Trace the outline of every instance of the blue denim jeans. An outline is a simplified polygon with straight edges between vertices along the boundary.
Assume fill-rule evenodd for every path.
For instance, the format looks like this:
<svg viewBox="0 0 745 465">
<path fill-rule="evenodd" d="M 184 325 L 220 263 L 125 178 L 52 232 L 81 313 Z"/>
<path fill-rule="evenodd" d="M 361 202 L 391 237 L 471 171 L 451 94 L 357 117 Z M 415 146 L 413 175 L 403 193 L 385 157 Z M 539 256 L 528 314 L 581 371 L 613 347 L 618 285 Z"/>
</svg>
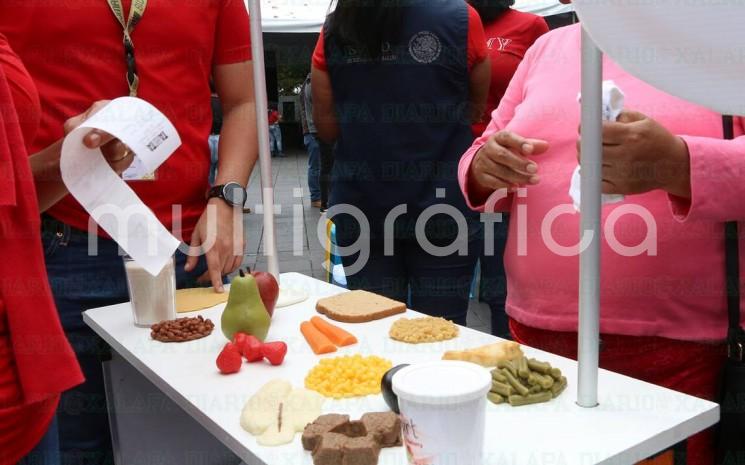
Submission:
<svg viewBox="0 0 745 465">
<path fill-rule="evenodd" d="M 210 151 L 211 158 L 210 163 L 209 182 L 211 186 L 214 185 L 217 173 L 218 161 L 218 152 L 219 140 L 220 136 L 215 134 L 211 134 L 208 140 Z"/>
<path fill-rule="evenodd" d="M 281 156 L 283 152 L 282 135 L 281 128 L 279 124 L 274 124 L 269 126 L 270 146 L 270 151 L 272 156 L 279 155 Z"/>
<path fill-rule="evenodd" d="M 321 196 L 320 176 L 321 172 L 321 150 L 319 142 L 315 134 L 310 133 L 304 135 L 304 144 L 309 157 L 308 162 L 308 183 L 311 201 L 321 201 Z"/>
<path fill-rule="evenodd" d="M 30 452 L 15 465 L 60 465 L 60 449 L 58 431 L 58 425 L 57 418 L 53 417 L 51 422 L 45 434 L 31 452 Z"/>
<path fill-rule="evenodd" d="M 129 300 L 125 272 L 118 245 L 110 239 L 98 238 L 98 250 L 95 256 L 88 255 L 88 233 L 72 228 L 45 215 L 42 236 L 48 276 L 62 325 L 78 359 L 86 379 L 83 384 L 63 393 L 58 410 L 60 448 L 64 465 L 91 464 L 113 464 L 112 450 L 101 362 L 109 358 L 109 347 L 83 322 L 82 313 L 88 309 L 121 303 Z M 175 258 L 177 287 L 196 287 L 196 278 L 206 271 L 206 264 L 203 256 L 194 272 L 186 273 L 183 269 L 187 257 L 178 251 Z"/>
<path fill-rule="evenodd" d="M 371 221 L 373 230 L 369 245 L 369 259 L 359 272 L 347 275 L 347 288 L 352 289 L 362 289 L 377 293 L 401 302 L 407 302 L 410 308 L 428 315 L 442 317 L 465 327 L 471 286 L 477 261 L 482 251 L 483 239 L 483 226 L 477 219 L 468 220 L 467 255 L 455 253 L 445 256 L 435 256 L 427 252 L 415 237 L 408 232 L 396 233 L 393 240 L 394 254 L 386 254 L 382 235 L 376 232 L 376 222 Z M 333 218 L 336 228 L 336 244 L 347 248 L 360 238 L 359 224 L 347 215 L 338 215 Z M 440 248 L 450 244 L 456 239 L 456 232 L 443 233 L 437 228 L 427 228 L 426 234 L 429 241 Z M 355 264 L 360 253 L 340 257 L 345 269 Z"/>
</svg>

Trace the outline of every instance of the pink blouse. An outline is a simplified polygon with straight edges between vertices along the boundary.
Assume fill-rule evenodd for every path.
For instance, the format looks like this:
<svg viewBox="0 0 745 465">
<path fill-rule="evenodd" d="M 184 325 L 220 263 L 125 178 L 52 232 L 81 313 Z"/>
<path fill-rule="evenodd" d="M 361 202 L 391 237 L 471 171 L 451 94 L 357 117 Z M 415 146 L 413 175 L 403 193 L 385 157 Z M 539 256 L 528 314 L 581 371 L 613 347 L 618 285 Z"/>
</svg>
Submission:
<svg viewBox="0 0 745 465">
<path fill-rule="evenodd" d="M 664 337 L 692 341 L 724 340 L 727 322 L 725 291 L 723 221 L 745 217 L 745 136 L 732 141 L 722 141 L 721 115 L 667 94 L 633 77 L 605 57 L 604 79 L 613 79 L 626 95 L 625 107 L 648 115 L 685 140 L 690 151 L 692 199 L 688 202 L 657 191 L 627 197 L 623 203 L 603 206 L 602 217 L 601 332 L 615 334 Z M 485 205 L 475 205 L 469 197 L 466 178 L 473 157 L 489 136 L 504 128 L 526 137 L 548 140 L 550 147 L 547 153 L 533 157 L 539 166 L 540 184 L 527 188 L 524 196 L 512 195 L 497 203 L 496 211 L 512 211 L 508 241 L 504 257 L 508 283 L 507 313 L 521 323 L 538 328 L 559 331 L 577 331 L 579 251 L 579 214 L 574 212 L 568 192 L 571 175 L 576 165 L 576 144 L 580 110 L 577 98 L 580 86 L 580 27 L 576 25 L 555 30 L 541 37 L 527 53 L 485 132 L 464 155 L 459 165 L 459 181 L 471 208 L 483 211 Z M 735 118 L 735 134 L 743 134 L 743 119 Z"/>
</svg>

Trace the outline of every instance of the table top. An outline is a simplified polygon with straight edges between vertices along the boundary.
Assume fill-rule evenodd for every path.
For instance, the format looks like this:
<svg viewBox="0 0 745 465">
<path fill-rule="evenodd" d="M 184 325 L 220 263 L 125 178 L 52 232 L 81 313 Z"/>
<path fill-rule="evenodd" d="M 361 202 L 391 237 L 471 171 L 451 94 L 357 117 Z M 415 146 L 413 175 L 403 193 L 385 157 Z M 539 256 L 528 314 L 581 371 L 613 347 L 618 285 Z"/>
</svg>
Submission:
<svg viewBox="0 0 745 465">
<path fill-rule="evenodd" d="M 345 290 L 295 272 L 281 275 L 282 287 L 306 290 L 311 297 L 302 303 L 276 310 L 267 340 L 284 340 L 290 348 L 283 365 L 275 367 L 265 363 L 245 364 L 237 375 L 221 375 L 215 365 L 216 357 L 226 341 L 219 327 L 223 305 L 189 315 L 200 314 L 216 323 L 216 328 L 209 337 L 190 342 L 164 344 L 151 339 L 149 329 L 134 327 L 129 303 L 89 310 L 84 315 L 85 322 L 131 364 L 217 438 L 247 463 L 277 464 L 281 463 L 312 464 L 310 454 L 302 449 L 299 433 L 292 444 L 271 448 L 258 445 L 254 437 L 240 427 L 239 420 L 244 403 L 267 381 L 277 378 L 286 379 L 301 388 L 307 373 L 321 358 L 352 354 L 377 355 L 390 359 L 395 364 L 438 360 L 445 350 L 468 348 L 497 341 L 493 336 L 463 327 L 458 338 L 440 343 L 412 345 L 393 341 L 387 336 L 390 326 L 400 315 L 364 324 L 337 323 L 357 336 L 360 343 L 321 357 L 314 355 L 299 331 L 299 324 L 316 314 L 315 303 L 318 298 L 336 294 Z M 548 362 L 561 369 L 569 381 L 569 387 L 562 395 L 548 403 L 516 408 L 487 403 L 484 465 L 558 463 L 569 464 L 632 463 L 654 454 L 716 423 L 720 417 L 717 404 L 603 370 L 599 374 L 599 407 L 589 409 L 576 406 L 577 362 L 523 346 L 527 356 Z M 355 419 L 365 412 L 388 410 L 381 395 L 345 400 L 326 400 L 324 413 L 347 413 Z M 382 450 L 379 464 L 406 464 L 404 448 Z M 421 316 L 409 310 L 405 317 Z"/>
</svg>

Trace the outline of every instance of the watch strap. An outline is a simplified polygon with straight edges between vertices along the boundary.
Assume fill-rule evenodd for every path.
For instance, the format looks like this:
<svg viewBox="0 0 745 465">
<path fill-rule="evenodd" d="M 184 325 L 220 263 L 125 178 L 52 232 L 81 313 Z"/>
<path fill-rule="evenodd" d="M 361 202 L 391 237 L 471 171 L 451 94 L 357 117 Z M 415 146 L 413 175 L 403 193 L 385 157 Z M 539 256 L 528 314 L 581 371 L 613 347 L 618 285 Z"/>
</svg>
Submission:
<svg viewBox="0 0 745 465">
<path fill-rule="evenodd" d="M 247 193 L 244 187 L 238 183 L 234 182 L 230 182 L 228 183 L 214 186 L 209 189 L 206 196 L 207 200 L 214 198 L 219 198 L 226 202 L 229 205 L 235 207 L 243 207 L 243 205 L 247 199 Z M 237 188 L 241 189 L 243 196 L 242 202 L 234 203 L 234 199 L 226 198 L 225 193 L 226 187 L 234 185 Z"/>
<path fill-rule="evenodd" d="M 215 185 L 210 188 L 207 192 L 207 199 L 216 198 L 216 197 L 225 200 L 223 190 L 225 186 L 226 185 Z"/>
</svg>

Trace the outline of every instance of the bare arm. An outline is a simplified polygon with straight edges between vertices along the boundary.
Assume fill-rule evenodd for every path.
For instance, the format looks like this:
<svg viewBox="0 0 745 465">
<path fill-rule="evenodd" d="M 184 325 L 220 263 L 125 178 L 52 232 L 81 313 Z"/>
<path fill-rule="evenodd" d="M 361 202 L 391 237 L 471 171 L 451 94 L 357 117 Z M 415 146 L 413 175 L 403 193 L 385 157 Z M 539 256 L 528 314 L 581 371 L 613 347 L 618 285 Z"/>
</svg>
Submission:
<svg viewBox="0 0 745 465">
<path fill-rule="evenodd" d="M 330 78 L 327 72 L 313 67 L 311 76 L 312 82 L 311 86 L 313 107 L 313 119 L 320 139 L 328 143 L 332 143 L 338 138 L 339 132 L 339 127 L 335 109 L 333 93 Z"/>
<path fill-rule="evenodd" d="M 29 160 L 35 185 L 39 210 L 43 212 L 50 208 L 68 194 L 68 191 L 62 180 L 60 169 L 60 160 L 62 141 L 61 139 L 46 148 L 30 156 Z"/>
<path fill-rule="evenodd" d="M 252 65 L 250 61 L 239 63 L 215 66 L 214 71 L 215 86 L 223 108 L 223 121 L 218 150 L 218 172 L 216 180 L 217 185 L 233 182 L 246 186 L 258 156 L 256 118 L 257 118 L 254 100 Z M 198 279 L 203 282 L 210 282 L 216 291 L 223 292 L 222 277 L 237 269 L 242 262 L 245 242 L 241 208 L 235 208 L 218 198 L 209 199 L 207 207 L 200 218 L 193 233 L 191 243 L 192 250 L 184 268 L 191 272 L 196 266 L 201 252 L 205 254 L 208 271 Z M 213 244 L 210 248 L 205 244 Z M 213 209 L 215 213 L 208 213 Z"/>
<path fill-rule="evenodd" d="M 50 208 L 68 194 L 68 190 L 62 179 L 60 169 L 60 163 L 62 140 L 60 140 L 34 154 L 30 155 L 29 160 L 36 190 L 39 209 L 42 212 Z M 127 151 L 126 146 L 105 133 L 98 131 L 92 131 L 84 137 L 83 142 L 90 149 L 100 148 L 114 170 L 118 173 L 123 172 L 133 160 L 133 154 Z M 100 101 L 93 104 L 85 113 L 71 118 L 65 122 L 64 127 L 65 135 L 81 124 L 93 114 L 105 106 L 109 101 Z"/>
<path fill-rule="evenodd" d="M 219 149 L 218 172 L 216 184 L 223 184 L 227 182 L 237 182 L 245 186 L 254 167 L 258 156 L 256 118 L 256 110 L 254 102 L 254 87 L 252 70 L 250 61 L 240 63 L 216 66 L 214 72 L 215 86 L 223 109 L 223 124 L 220 136 Z"/>
<path fill-rule="evenodd" d="M 469 76 L 470 110 L 471 123 L 480 122 L 486 109 L 488 95 L 491 79 L 491 63 L 489 58 L 487 58 L 474 66 L 471 71 Z"/>
</svg>

